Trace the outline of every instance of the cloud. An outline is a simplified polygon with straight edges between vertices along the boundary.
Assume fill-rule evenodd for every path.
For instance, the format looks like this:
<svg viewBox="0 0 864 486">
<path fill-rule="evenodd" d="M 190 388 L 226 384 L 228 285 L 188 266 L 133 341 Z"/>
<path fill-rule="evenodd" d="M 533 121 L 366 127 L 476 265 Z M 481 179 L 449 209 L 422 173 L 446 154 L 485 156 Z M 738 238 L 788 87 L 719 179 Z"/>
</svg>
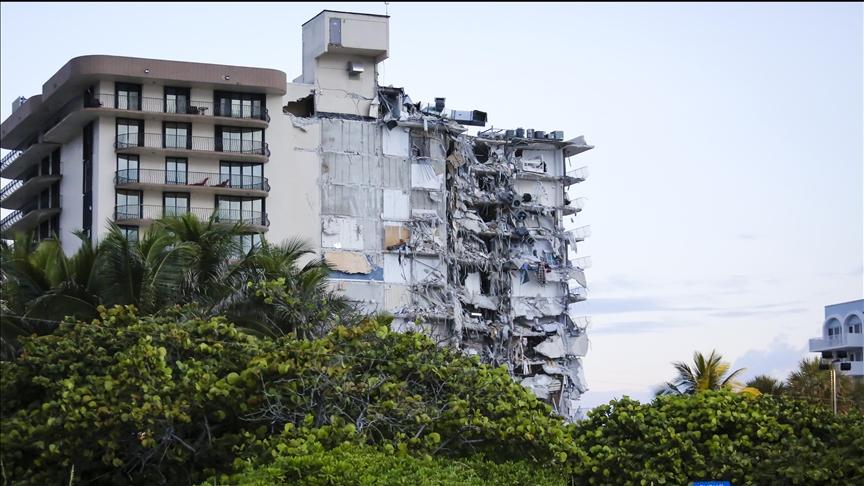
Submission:
<svg viewBox="0 0 864 486">
<path fill-rule="evenodd" d="M 758 236 L 754 234 L 746 233 L 742 233 L 737 235 L 737 238 L 743 240 L 753 240 L 758 239 Z"/>
<path fill-rule="evenodd" d="M 625 321 L 621 322 L 606 323 L 598 326 L 593 326 L 589 331 L 589 335 L 650 333 L 662 331 L 671 328 L 682 327 L 682 324 L 674 324 L 666 322 L 652 321 Z"/>
<path fill-rule="evenodd" d="M 587 308 L 593 314 L 603 314 L 652 311 L 705 311 L 720 310 L 719 308 L 707 307 L 679 307 L 670 305 L 666 300 L 648 297 L 626 297 L 624 298 L 589 298 Z"/>
<path fill-rule="evenodd" d="M 797 367 L 800 360 L 808 355 L 808 346 L 806 342 L 798 346 L 789 343 L 787 336 L 783 335 L 774 338 L 767 349 L 752 349 L 746 352 L 733 363 L 733 370 L 742 367 L 747 368 L 742 377 L 742 381 L 746 381 L 758 375 L 765 374 L 784 381 L 789 373 Z"/>
<path fill-rule="evenodd" d="M 748 309 L 734 310 L 716 311 L 708 314 L 714 317 L 728 317 L 732 318 L 757 316 L 762 315 L 773 315 L 795 313 L 804 313 L 808 311 L 808 309 L 799 307 L 794 308 L 778 309 L 774 308 L 766 309 L 752 308 Z"/>
</svg>

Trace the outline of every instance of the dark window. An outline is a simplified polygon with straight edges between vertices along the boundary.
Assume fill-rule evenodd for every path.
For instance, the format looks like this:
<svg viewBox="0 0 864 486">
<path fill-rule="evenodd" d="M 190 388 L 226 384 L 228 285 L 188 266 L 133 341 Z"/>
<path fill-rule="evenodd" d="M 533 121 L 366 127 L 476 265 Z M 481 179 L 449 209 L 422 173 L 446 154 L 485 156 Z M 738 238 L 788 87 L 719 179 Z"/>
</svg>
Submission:
<svg viewBox="0 0 864 486">
<path fill-rule="evenodd" d="M 141 85 L 122 83 L 115 83 L 115 108 L 125 110 L 141 110 Z"/>
<path fill-rule="evenodd" d="M 82 229 L 90 239 L 92 227 L 92 167 L 93 145 L 93 122 L 89 122 L 83 129 L 82 152 L 82 204 L 83 208 L 82 215 Z"/>
<path fill-rule="evenodd" d="M 190 209 L 190 197 L 188 193 L 171 193 L 167 192 L 163 194 L 163 214 L 165 217 L 178 216 L 188 213 Z"/>
<path fill-rule="evenodd" d="M 191 123 L 185 123 L 165 122 L 163 125 L 163 145 L 165 148 L 186 149 L 191 149 Z"/>
<path fill-rule="evenodd" d="M 115 146 L 119 149 L 138 146 L 143 146 L 143 138 L 144 124 L 143 120 L 128 119 L 118 118 L 116 122 L 116 132 L 117 140 Z"/>
<path fill-rule="evenodd" d="M 265 119 L 265 97 L 263 94 L 219 92 L 214 92 L 216 116 L 236 118 L 246 118 Z"/>
<path fill-rule="evenodd" d="M 252 249 L 252 248 L 260 246 L 262 239 L 262 235 L 257 233 L 253 234 L 245 234 L 237 236 L 238 244 L 240 247 L 243 254 L 248 254 Z"/>
<path fill-rule="evenodd" d="M 190 90 L 187 88 L 183 88 L 165 87 L 164 106 L 164 111 L 167 113 L 190 113 Z"/>
<path fill-rule="evenodd" d="M 236 188 L 264 190 L 263 165 L 259 163 L 254 163 L 232 162 L 220 161 L 220 175 L 219 184 L 224 184 L 228 187 Z"/>
<path fill-rule="evenodd" d="M 216 150 L 225 152 L 259 154 L 263 154 L 264 138 L 264 131 L 261 129 L 230 127 L 216 126 Z"/>
<path fill-rule="evenodd" d="M 142 191 L 117 190 L 115 196 L 115 221 L 121 221 L 131 219 L 138 219 L 142 217 Z"/>
<path fill-rule="evenodd" d="M 255 198 L 224 196 L 217 196 L 217 202 L 218 216 L 219 220 L 232 223 L 241 222 L 248 224 L 262 225 L 266 224 L 266 219 L 264 215 L 264 200 L 261 198 Z"/>
<path fill-rule="evenodd" d="M 139 238 L 139 228 L 135 226 L 128 226 L 118 225 L 123 235 L 128 241 L 137 242 Z"/>
<path fill-rule="evenodd" d="M 184 158 L 167 157 L 165 164 L 165 184 L 172 184 L 185 185 L 188 181 L 188 160 Z"/>
<path fill-rule="evenodd" d="M 117 184 L 123 184 L 139 182 L 139 156 L 130 154 L 117 154 Z"/>
</svg>

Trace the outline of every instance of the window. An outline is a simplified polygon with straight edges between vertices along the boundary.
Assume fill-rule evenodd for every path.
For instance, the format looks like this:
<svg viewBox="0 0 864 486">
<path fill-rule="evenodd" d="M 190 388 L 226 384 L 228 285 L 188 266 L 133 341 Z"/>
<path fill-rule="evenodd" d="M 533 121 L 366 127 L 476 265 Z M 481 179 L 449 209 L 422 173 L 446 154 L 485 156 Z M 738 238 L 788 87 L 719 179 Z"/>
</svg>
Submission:
<svg viewBox="0 0 864 486">
<path fill-rule="evenodd" d="M 164 106 L 164 112 L 169 113 L 190 113 L 190 90 L 187 88 L 181 88 L 165 87 Z"/>
<path fill-rule="evenodd" d="M 171 193 L 167 192 L 163 194 L 163 215 L 166 217 L 183 215 L 189 212 L 190 208 L 190 198 L 188 193 Z"/>
<path fill-rule="evenodd" d="M 246 118 L 265 119 L 265 98 L 263 94 L 215 92 L 215 96 L 216 116 L 230 117 L 235 118 Z"/>
<path fill-rule="evenodd" d="M 251 129 L 232 127 L 226 127 L 216 126 L 216 146 L 217 151 L 240 153 L 246 153 L 263 154 L 263 141 L 264 135 L 262 129 Z"/>
<path fill-rule="evenodd" d="M 249 189 L 255 189 L 264 190 L 263 165 L 259 163 L 225 162 L 223 160 L 220 164 L 220 175 L 219 184 L 227 182 L 227 187 Z"/>
<path fill-rule="evenodd" d="M 266 218 L 264 215 L 264 206 L 262 198 L 254 198 L 217 196 L 218 219 L 221 221 L 233 223 L 240 222 L 256 225 L 266 225 Z"/>
<path fill-rule="evenodd" d="M 188 180 L 187 176 L 188 174 L 188 160 L 184 158 L 167 157 L 165 165 L 165 184 L 169 184 L 186 185 Z"/>
<path fill-rule="evenodd" d="M 139 159 L 138 155 L 124 154 L 117 154 L 117 184 L 125 184 L 139 182 Z"/>
<path fill-rule="evenodd" d="M 115 197 L 115 220 L 120 221 L 131 219 L 140 219 L 142 216 L 142 196 L 141 191 L 137 191 L 117 190 Z"/>
<path fill-rule="evenodd" d="M 115 83 L 115 108 L 125 110 L 141 110 L 141 85 L 122 83 Z"/>
<path fill-rule="evenodd" d="M 118 148 L 126 148 L 130 147 L 143 146 L 143 120 L 139 120 L 118 118 L 116 124 L 116 131 L 117 141 L 115 145 Z"/>
<path fill-rule="evenodd" d="M 165 148 L 191 149 L 191 124 L 187 123 L 183 123 L 165 122 L 163 125 L 163 140 Z"/>
<path fill-rule="evenodd" d="M 119 228 L 124 236 L 128 241 L 137 242 L 139 239 L 139 228 L 135 226 L 126 226 L 120 225 Z"/>
<path fill-rule="evenodd" d="M 238 243 L 240 247 L 243 254 L 248 254 L 252 249 L 252 248 L 260 246 L 262 237 L 261 234 L 247 234 L 239 235 L 235 238 L 239 239 Z"/>
<path fill-rule="evenodd" d="M 856 333 L 860 334 L 862 331 L 862 325 L 859 323 L 858 323 L 854 325 L 854 333 Z"/>
</svg>

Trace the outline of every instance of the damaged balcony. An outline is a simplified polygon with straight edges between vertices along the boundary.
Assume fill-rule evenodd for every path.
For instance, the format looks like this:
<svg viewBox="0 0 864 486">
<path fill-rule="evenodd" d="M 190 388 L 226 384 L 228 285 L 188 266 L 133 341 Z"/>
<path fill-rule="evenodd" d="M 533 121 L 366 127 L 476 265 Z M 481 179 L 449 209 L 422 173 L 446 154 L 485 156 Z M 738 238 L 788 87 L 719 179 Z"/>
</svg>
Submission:
<svg viewBox="0 0 864 486">
<path fill-rule="evenodd" d="M 150 189 L 169 191 L 181 189 L 185 191 L 215 194 L 257 197 L 266 197 L 270 187 L 268 179 L 260 176 L 242 175 L 213 172 L 198 172 L 174 171 L 151 169 L 126 169 L 116 171 L 114 179 L 115 187 L 119 189 L 135 189 L 139 190 Z"/>
</svg>

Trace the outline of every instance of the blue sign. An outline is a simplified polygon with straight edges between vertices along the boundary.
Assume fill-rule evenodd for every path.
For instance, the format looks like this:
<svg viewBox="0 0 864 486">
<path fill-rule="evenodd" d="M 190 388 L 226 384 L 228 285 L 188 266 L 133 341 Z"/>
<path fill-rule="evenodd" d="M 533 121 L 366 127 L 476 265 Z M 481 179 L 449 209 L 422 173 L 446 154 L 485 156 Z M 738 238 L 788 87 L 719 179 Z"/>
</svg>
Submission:
<svg viewBox="0 0 864 486">
<path fill-rule="evenodd" d="M 727 481 L 721 481 L 716 480 L 712 481 L 697 481 L 692 483 L 692 486 L 731 486 L 731 482 Z"/>
</svg>

